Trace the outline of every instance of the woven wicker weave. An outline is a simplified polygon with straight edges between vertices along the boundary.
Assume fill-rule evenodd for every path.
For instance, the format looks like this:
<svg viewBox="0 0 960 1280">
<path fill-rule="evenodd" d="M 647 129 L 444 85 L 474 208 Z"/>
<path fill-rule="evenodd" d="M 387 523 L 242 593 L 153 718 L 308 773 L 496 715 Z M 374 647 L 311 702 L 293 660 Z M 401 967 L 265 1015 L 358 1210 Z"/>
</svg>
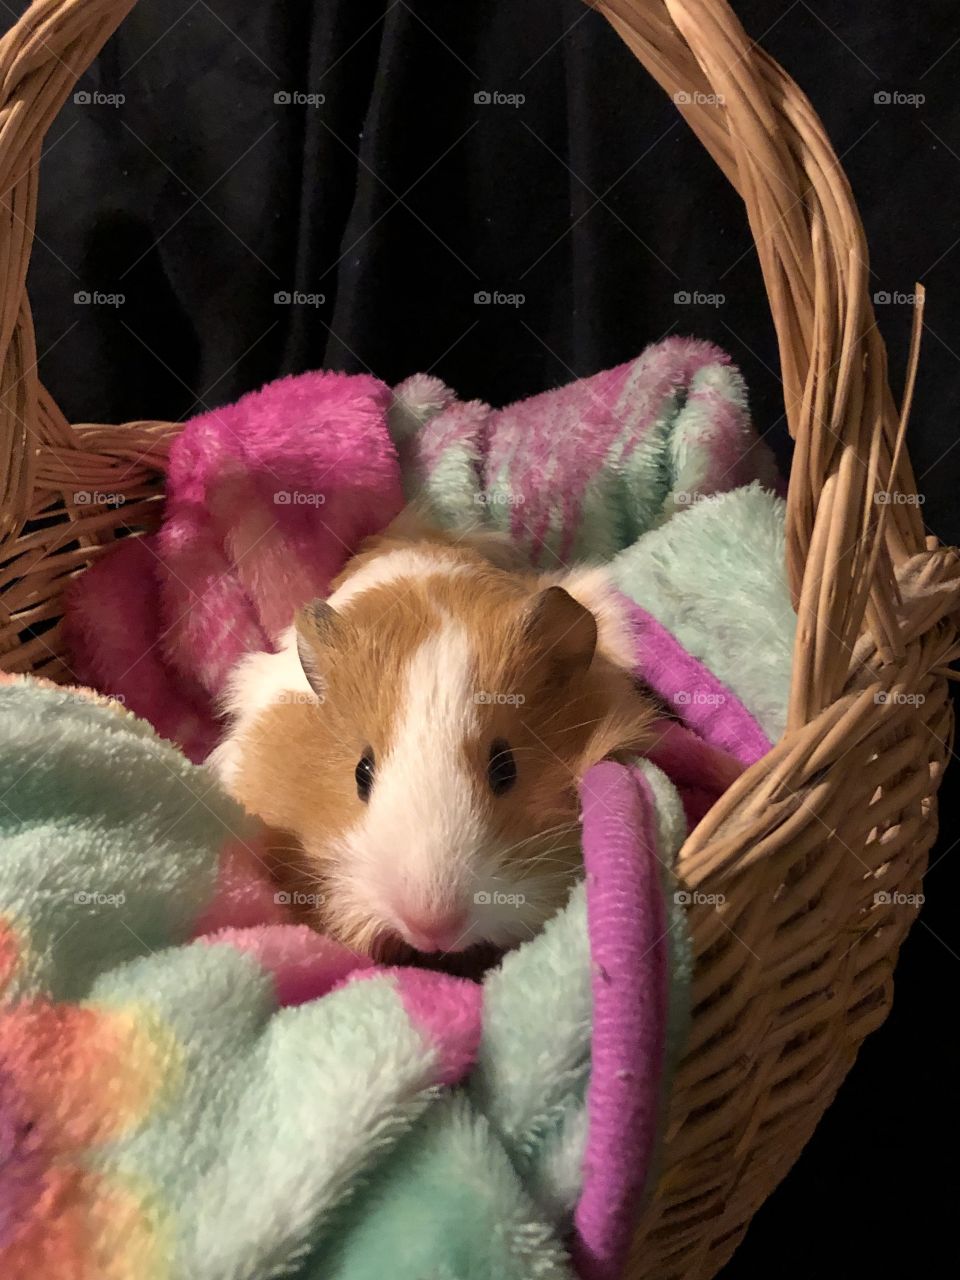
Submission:
<svg viewBox="0 0 960 1280">
<path fill-rule="evenodd" d="M 945 670 L 957 654 L 960 560 L 925 535 L 916 504 L 882 498 L 916 490 L 887 381 L 885 353 L 867 293 L 867 254 L 862 227 L 844 174 L 807 99 L 779 66 L 748 40 L 724 0 L 611 0 L 597 7 L 666 90 L 743 199 L 754 235 L 779 339 L 787 418 L 796 446 L 788 508 L 788 565 L 799 621 L 787 734 L 769 755 L 742 778 L 690 836 L 681 854 L 680 876 L 689 888 L 723 896 L 723 907 L 691 906 L 696 961 L 693 1032 L 671 1099 L 662 1176 L 638 1228 L 629 1276 L 707 1280 L 732 1253 L 756 1209 L 793 1163 L 853 1062 L 860 1042 L 888 1013 L 894 965 L 936 830 L 936 792 L 953 733 Z M 0 43 L 0 357 L 0 666 L 65 678 L 57 621 L 63 584 L 110 546 L 116 527 L 151 528 L 157 521 L 167 448 L 176 426 L 153 422 L 70 426 L 39 382 L 25 278 L 34 229 L 39 155 L 44 133 L 74 83 L 130 8 L 134 0 L 39 0 Z M 124 506 L 80 505 L 73 495 L 90 490 L 124 493 Z"/>
</svg>

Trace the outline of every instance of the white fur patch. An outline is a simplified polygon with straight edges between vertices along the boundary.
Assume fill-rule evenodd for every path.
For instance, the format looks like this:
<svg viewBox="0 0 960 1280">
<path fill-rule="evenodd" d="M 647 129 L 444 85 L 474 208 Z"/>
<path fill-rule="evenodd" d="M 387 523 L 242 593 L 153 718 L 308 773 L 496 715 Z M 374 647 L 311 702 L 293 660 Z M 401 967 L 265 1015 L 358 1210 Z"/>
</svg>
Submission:
<svg viewBox="0 0 960 1280">
<path fill-rule="evenodd" d="M 377 762 L 374 787 L 363 820 L 346 835 L 345 876 L 356 896 L 386 922 L 396 925 L 404 914 L 421 918 L 472 905 L 472 866 L 484 836 L 463 749 L 465 739 L 479 732 L 476 698 L 475 656 L 466 630 L 447 616 L 438 631 L 425 640 L 412 657 L 399 703 L 403 710 L 387 758 Z"/>
<path fill-rule="evenodd" d="M 216 774 L 226 789 L 231 792 L 238 771 L 243 737 L 260 713 L 287 694 L 317 700 L 307 680 L 298 655 L 295 627 L 290 626 L 281 636 L 281 647 L 277 653 L 260 652 L 247 655 L 236 664 L 229 677 L 220 707 L 231 719 L 230 732 L 208 757 L 206 763 Z"/>
<path fill-rule="evenodd" d="M 468 572 L 475 572 L 474 566 L 452 558 L 440 544 L 428 550 L 421 548 L 400 548 L 386 552 L 371 559 L 349 577 L 328 599 L 327 603 L 335 609 L 341 609 L 357 596 L 374 588 L 390 584 L 404 578 L 439 574 L 453 576 Z"/>
</svg>

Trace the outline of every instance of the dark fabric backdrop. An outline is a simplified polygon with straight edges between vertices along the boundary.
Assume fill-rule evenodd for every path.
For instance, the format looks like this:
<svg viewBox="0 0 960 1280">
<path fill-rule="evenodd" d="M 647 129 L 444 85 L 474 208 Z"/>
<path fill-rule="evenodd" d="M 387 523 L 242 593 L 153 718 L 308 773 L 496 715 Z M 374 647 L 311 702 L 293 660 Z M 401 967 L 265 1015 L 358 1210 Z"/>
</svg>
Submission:
<svg viewBox="0 0 960 1280">
<path fill-rule="evenodd" d="M 71 419 L 178 418 L 231 399 L 279 374 L 319 366 L 371 371 L 392 382 L 415 370 L 432 370 L 465 395 L 502 403 L 624 360 L 667 332 L 694 333 L 725 345 L 748 375 L 756 421 L 788 463 L 776 349 L 752 240 L 739 202 L 658 87 L 651 83 L 603 20 L 576 1 L 333 0 L 316 4 L 225 0 L 143 0 L 80 84 L 94 101 L 68 103 L 46 140 L 37 240 L 30 279 L 43 377 Z M 910 441 L 930 531 L 958 543 L 960 317 L 955 304 L 960 278 L 960 17 L 954 0 L 878 0 L 860 6 L 838 0 L 738 0 L 746 29 L 788 67 L 818 108 L 857 193 L 873 254 L 873 288 L 894 298 L 876 309 L 898 383 L 902 373 L 914 280 L 929 286 L 928 325 Z M 958 825 L 955 778 L 947 778 L 942 837 L 927 884 L 928 902 L 903 954 L 894 1015 L 872 1040 L 796 1169 L 759 1215 L 726 1279 L 911 1275 L 955 1258 L 958 1046 L 949 1026 L 960 968 L 952 868 Z M 518 307 L 476 305 L 476 292 L 523 293 Z M 120 306 L 74 303 L 83 291 L 125 295 Z M 678 305 L 681 291 L 723 295 L 719 305 Z M 924 96 L 922 103 L 875 100 L 883 93 Z M 522 102 L 478 102 L 483 94 L 522 95 Z M 322 106 L 276 98 L 324 94 Z M 298 303 L 276 302 L 275 294 L 315 295 Z"/>
</svg>

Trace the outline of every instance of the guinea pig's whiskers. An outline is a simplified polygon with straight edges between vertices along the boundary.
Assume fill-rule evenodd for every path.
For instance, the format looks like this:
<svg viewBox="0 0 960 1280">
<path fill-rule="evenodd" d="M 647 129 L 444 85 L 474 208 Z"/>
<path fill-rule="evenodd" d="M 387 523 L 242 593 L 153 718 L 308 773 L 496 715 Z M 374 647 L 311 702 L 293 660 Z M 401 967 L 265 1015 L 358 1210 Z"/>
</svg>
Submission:
<svg viewBox="0 0 960 1280">
<path fill-rule="evenodd" d="M 551 826 L 543 829 L 526 838 L 530 841 L 549 838 L 551 836 L 576 828 L 577 824 L 568 818 Z"/>
<path fill-rule="evenodd" d="M 539 871 L 529 879 L 531 883 L 537 883 L 561 879 L 567 879 L 576 874 L 580 871 L 580 867 L 574 863 L 566 863 L 561 860 L 555 864 L 538 864 L 538 867 L 544 865 L 546 869 L 543 873 Z M 525 875 L 517 884 L 524 884 L 528 883 L 528 879 Z M 550 870 L 553 865 L 559 866 L 561 870 Z"/>
<path fill-rule="evenodd" d="M 517 885 L 535 887 L 540 884 L 547 884 L 577 876 L 582 872 L 582 866 L 578 863 L 571 863 L 557 871 L 551 868 L 549 864 L 543 865 L 537 864 L 524 869 L 522 876 L 516 881 Z"/>
<path fill-rule="evenodd" d="M 571 708 L 565 706 L 560 708 L 538 723 L 541 731 L 545 731 L 552 726 L 554 726 L 554 722 L 561 716 L 566 715 L 571 713 Z"/>
<path fill-rule="evenodd" d="M 574 839 L 574 843 L 579 847 L 579 837 L 580 829 L 577 824 L 573 824 L 555 835 L 544 846 L 537 858 L 543 857 L 561 850 L 569 849 L 571 837 Z"/>
<path fill-rule="evenodd" d="M 600 716 L 571 725 L 565 725 L 555 731 L 559 733 L 571 732 L 577 729 L 592 725 L 597 724 L 604 720 L 606 716 Z"/>
<path fill-rule="evenodd" d="M 545 725 L 550 723 L 560 715 L 571 713 L 572 709 L 579 703 L 587 700 L 587 694 L 578 694 L 562 704 L 541 723 Z"/>
<path fill-rule="evenodd" d="M 564 832 L 569 833 L 578 829 L 577 824 L 569 821 L 530 835 L 520 840 L 500 851 L 500 858 L 504 859 L 524 847 L 535 842 L 545 840 L 554 835 L 560 836 Z M 551 848 L 559 847 L 555 844 Z"/>
<path fill-rule="evenodd" d="M 578 847 L 580 840 L 580 827 L 578 823 L 573 823 L 560 830 L 545 843 L 542 850 L 532 865 L 542 857 L 555 853 L 560 850 L 565 850 L 571 847 L 570 843 L 571 838 Z"/>
<path fill-rule="evenodd" d="M 538 856 L 525 866 L 514 870 L 514 874 L 492 877 L 493 880 L 512 883 L 517 877 L 518 871 L 521 876 L 525 876 L 529 870 L 535 867 L 547 866 L 568 867 L 572 865 L 568 860 L 561 858 L 546 858 Z"/>
<path fill-rule="evenodd" d="M 566 863 L 563 859 L 555 858 L 549 858 L 548 856 L 551 851 L 547 851 L 546 853 L 533 859 L 524 870 L 525 875 L 543 865 L 557 865 L 562 866 L 566 865 L 572 871 L 579 870 L 579 863 L 574 864 Z"/>
</svg>

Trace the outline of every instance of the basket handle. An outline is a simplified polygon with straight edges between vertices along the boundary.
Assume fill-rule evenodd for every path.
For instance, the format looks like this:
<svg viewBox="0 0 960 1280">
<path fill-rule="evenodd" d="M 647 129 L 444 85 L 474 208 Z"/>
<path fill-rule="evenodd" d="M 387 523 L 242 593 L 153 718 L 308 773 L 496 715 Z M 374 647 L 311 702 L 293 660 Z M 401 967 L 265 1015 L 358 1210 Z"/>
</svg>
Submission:
<svg viewBox="0 0 960 1280">
<path fill-rule="evenodd" d="M 867 249 L 862 225 L 846 176 L 808 99 L 780 66 L 750 42 L 726 0 L 603 0 L 596 4 L 645 67 L 673 98 L 684 117 L 743 199 L 762 268 L 779 345 L 787 425 L 796 445 L 790 480 L 787 516 L 787 569 L 799 620 L 790 713 L 791 728 L 807 722 L 837 697 L 847 681 L 853 645 L 866 624 L 883 654 L 899 652 L 893 567 L 925 546 L 923 525 L 916 504 L 878 504 L 877 493 L 914 494 L 915 483 L 905 451 L 897 447 L 901 423 L 888 385 L 885 346 L 877 329 L 868 288 Z"/>
<path fill-rule="evenodd" d="M 43 137 L 75 84 L 136 0 L 37 0 L 0 40 L 0 547 L 16 537 L 31 514 L 37 447 L 33 425 L 38 421 L 40 397 L 35 339 L 25 284 L 35 227 L 38 170 Z"/>
</svg>

